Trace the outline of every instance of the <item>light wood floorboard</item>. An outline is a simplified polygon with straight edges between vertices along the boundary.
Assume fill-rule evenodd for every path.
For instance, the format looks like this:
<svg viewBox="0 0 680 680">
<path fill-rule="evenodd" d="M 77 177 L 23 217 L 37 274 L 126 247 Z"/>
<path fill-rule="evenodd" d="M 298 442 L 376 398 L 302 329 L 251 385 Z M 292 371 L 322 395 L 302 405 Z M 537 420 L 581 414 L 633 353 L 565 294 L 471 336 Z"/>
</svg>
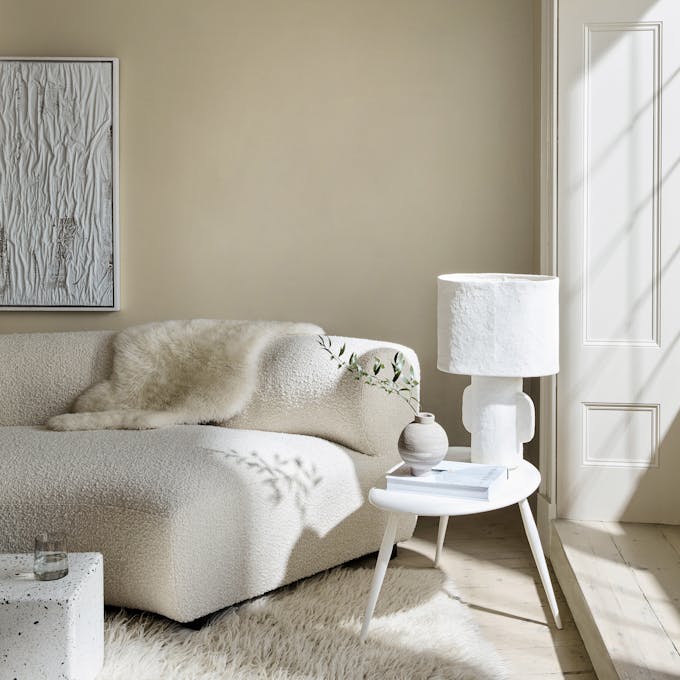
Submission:
<svg viewBox="0 0 680 680">
<path fill-rule="evenodd" d="M 560 519 L 554 524 L 553 560 L 571 604 L 600 678 L 620 678 L 624 680 L 662 680 L 680 678 L 680 528 L 655 525 L 565 521 Z"/>
<path fill-rule="evenodd" d="M 555 627 L 524 532 L 518 508 L 514 506 L 499 511 L 464 517 L 452 517 L 449 522 L 440 568 L 453 579 L 463 600 L 468 606 L 483 635 L 493 644 L 510 668 L 513 680 L 555 680 L 562 677 L 571 680 L 592 680 L 596 677 L 582 641 L 557 582 L 553 579 L 564 626 L 562 631 Z M 391 563 L 391 567 L 399 565 L 432 568 L 437 532 L 437 518 L 420 518 L 413 538 L 399 545 L 399 554 Z"/>
</svg>

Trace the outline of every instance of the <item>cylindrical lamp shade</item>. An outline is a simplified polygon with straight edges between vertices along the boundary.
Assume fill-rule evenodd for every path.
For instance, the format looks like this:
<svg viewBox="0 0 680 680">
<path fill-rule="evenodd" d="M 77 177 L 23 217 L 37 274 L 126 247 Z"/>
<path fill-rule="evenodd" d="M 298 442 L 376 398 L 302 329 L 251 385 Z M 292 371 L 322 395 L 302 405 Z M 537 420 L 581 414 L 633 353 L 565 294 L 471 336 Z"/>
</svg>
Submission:
<svg viewBox="0 0 680 680">
<path fill-rule="evenodd" d="M 438 276 L 438 368 L 445 372 L 468 375 L 507 377 L 528 377 L 552 375 L 559 371 L 559 283 L 557 277 L 510 274 L 449 274 Z"/>
</svg>

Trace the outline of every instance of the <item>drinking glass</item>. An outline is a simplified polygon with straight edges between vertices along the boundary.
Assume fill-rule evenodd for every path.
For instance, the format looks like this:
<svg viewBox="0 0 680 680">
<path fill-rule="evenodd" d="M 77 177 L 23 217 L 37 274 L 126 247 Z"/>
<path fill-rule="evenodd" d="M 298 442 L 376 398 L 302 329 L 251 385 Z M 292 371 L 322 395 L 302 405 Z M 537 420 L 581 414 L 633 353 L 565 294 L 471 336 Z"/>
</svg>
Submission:
<svg viewBox="0 0 680 680">
<path fill-rule="evenodd" d="M 40 533 L 35 539 L 34 565 L 33 570 L 36 577 L 40 580 L 53 580 L 61 578 L 68 574 L 68 560 L 65 537 L 59 534 L 51 533 Z"/>
</svg>

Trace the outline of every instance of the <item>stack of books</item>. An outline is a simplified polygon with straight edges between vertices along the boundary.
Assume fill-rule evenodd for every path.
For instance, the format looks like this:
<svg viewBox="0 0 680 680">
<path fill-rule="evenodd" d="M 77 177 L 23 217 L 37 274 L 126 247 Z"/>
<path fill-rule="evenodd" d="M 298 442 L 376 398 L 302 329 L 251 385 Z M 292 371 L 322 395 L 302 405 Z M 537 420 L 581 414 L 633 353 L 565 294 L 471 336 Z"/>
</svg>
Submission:
<svg viewBox="0 0 680 680">
<path fill-rule="evenodd" d="M 492 501 L 507 478 L 507 469 L 503 467 L 472 463 L 449 461 L 444 460 L 427 473 L 420 476 L 412 476 L 409 464 L 401 463 L 388 471 L 386 477 L 388 490 L 414 493 Z"/>
</svg>

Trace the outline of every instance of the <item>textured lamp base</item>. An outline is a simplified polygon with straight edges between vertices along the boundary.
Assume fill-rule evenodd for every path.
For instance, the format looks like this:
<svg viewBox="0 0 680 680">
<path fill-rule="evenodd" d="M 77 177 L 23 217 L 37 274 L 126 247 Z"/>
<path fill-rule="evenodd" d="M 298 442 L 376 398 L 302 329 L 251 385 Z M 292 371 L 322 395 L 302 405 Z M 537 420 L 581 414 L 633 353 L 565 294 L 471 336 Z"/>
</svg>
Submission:
<svg viewBox="0 0 680 680">
<path fill-rule="evenodd" d="M 463 393 L 463 423 L 467 431 L 471 433 L 471 462 L 502 466 L 514 469 L 519 465 L 523 457 L 523 443 L 530 441 L 534 436 L 535 420 L 534 406 L 529 396 L 522 391 L 522 378 L 500 377 L 472 376 L 472 382 Z"/>
</svg>

